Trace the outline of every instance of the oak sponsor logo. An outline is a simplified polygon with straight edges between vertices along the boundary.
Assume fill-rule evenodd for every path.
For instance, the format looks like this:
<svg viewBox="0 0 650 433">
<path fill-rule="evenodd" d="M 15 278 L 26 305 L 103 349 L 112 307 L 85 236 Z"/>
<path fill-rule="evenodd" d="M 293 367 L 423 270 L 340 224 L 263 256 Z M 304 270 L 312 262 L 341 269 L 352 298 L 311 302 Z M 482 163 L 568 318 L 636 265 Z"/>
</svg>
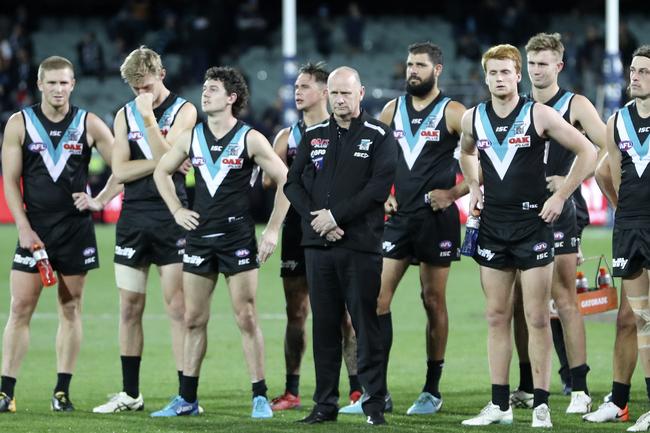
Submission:
<svg viewBox="0 0 650 433">
<path fill-rule="evenodd" d="M 243 167 L 244 159 L 242 158 L 235 158 L 225 157 L 227 158 L 223 158 L 221 162 L 223 166 L 224 166 L 230 169 L 240 169 Z"/>
<path fill-rule="evenodd" d="M 527 136 L 517 136 L 509 138 L 508 143 L 510 145 L 511 145 L 516 148 L 526 148 L 531 146 L 530 136 L 526 135 Z"/>
<path fill-rule="evenodd" d="M 439 141 L 440 139 L 440 131 L 435 129 L 426 129 L 422 131 L 421 131 L 420 135 L 426 138 L 430 141 Z"/>
</svg>

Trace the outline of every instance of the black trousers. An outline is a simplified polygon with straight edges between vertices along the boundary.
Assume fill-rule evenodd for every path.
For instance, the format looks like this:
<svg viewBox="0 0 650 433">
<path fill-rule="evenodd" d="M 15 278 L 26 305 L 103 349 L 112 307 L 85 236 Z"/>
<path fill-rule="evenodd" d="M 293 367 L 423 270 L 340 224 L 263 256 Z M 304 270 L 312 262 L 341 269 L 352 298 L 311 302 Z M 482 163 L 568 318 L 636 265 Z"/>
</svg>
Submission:
<svg viewBox="0 0 650 433">
<path fill-rule="evenodd" d="M 360 382 L 369 398 L 362 403 L 364 412 L 383 411 L 386 392 L 386 383 L 382 373 L 383 351 L 378 318 L 376 312 L 377 300 L 381 282 L 382 258 L 380 254 L 365 253 L 338 247 L 331 248 L 305 248 L 306 267 L 313 321 L 313 352 L 315 365 L 316 385 L 314 400 L 319 409 L 328 412 L 337 410 L 339 394 L 338 388 L 342 356 L 342 342 L 341 323 L 346 305 L 351 317 L 357 340 L 358 375 Z"/>
</svg>

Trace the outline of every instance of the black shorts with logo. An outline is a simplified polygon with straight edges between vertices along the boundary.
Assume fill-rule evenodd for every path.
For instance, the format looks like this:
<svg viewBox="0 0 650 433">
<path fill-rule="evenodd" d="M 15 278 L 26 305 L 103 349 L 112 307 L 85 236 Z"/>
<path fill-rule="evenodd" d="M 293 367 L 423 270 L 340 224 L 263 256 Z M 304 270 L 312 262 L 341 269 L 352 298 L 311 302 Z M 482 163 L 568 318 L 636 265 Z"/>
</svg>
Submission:
<svg viewBox="0 0 650 433">
<path fill-rule="evenodd" d="M 524 270 L 536 267 L 542 267 L 554 261 L 553 232 L 550 226 L 540 219 L 520 223 L 504 222 L 492 222 L 483 220 L 479 230 L 477 251 L 473 258 L 479 265 L 497 269 L 503 269 L 510 268 Z"/>
<path fill-rule="evenodd" d="M 579 236 L 576 215 L 576 207 L 572 197 L 570 197 L 565 203 L 562 212 L 557 221 L 553 223 L 554 251 L 556 256 L 566 254 L 577 253 L 579 244 Z"/>
<path fill-rule="evenodd" d="M 406 215 L 398 213 L 389 218 L 385 225 L 382 246 L 383 257 L 400 260 L 407 258 L 415 263 L 420 262 L 436 265 L 445 265 L 451 262 L 460 260 L 460 223 L 458 210 L 455 204 L 442 211 L 424 210 L 414 214 Z"/>
<path fill-rule="evenodd" d="M 620 228 L 615 225 L 613 230 L 612 249 L 612 275 L 615 277 L 630 277 L 636 274 L 642 269 L 650 269 L 650 229 L 646 228 Z"/>
<path fill-rule="evenodd" d="M 281 266 L 280 275 L 282 278 L 289 277 L 298 277 L 306 275 L 306 271 L 304 249 L 301 245 L 302 235 L 301 221 L 287 218 L 283 227 L 281 242 Z"/>
<path fill-rule="evenodd" d="M 79 275 L 99 267 L 99 260 L 95 235 L 94 226 L 90 214 L 66 217 L 53 226 L 41 225 L 32 221 L 32 228 L 38 235 L 43 242 L 51 264 L 54 270 L 64 275 Z M 17 244 L 11 269 L 32 273 L 38 272 L 35 262 L 30 251 L 22 248 Z"/>
<path fill-rule="evenodd" d="M 136 212 L 123 211 L 116 225 L 116 243 L 114 257 L 115 263 L 133 267 L 140 267 L 152 264 L 160 266 L 182 262 L 185 245 L 186 231 L 176 223 L 168 211 Z"/>
<path fill-rule="evenodd" d="M 203 275 L 222 273 L 226 275 L 231 275 L 253 269 L 259 268 L 257 256 L 257 243 L 255 235 L 255 227 L 252 221 L 246 220 L 223 225 L 209 234 L 199 234 L 192 232 L 188 233 L 186 248 L 183 258 L 183 271 L 196 274 Z"/>
</svg>

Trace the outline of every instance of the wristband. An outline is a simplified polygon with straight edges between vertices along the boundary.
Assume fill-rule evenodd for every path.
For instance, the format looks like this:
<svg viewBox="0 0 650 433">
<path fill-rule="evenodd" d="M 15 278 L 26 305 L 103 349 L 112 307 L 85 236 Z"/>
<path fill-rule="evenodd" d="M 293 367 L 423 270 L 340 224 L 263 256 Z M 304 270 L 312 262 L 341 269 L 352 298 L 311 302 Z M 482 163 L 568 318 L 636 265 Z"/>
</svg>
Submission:
<svg viewBox="0 0 650 433">
<path fill-rule="evenodd" d="M 143 118 L 145 128 L 148 128 L 154 126 L 154 125 L 157 126 L 157 123 L 154 116 L 154 118 L 150 117 L 152 116 L 148 116 Z"/>
</svg>

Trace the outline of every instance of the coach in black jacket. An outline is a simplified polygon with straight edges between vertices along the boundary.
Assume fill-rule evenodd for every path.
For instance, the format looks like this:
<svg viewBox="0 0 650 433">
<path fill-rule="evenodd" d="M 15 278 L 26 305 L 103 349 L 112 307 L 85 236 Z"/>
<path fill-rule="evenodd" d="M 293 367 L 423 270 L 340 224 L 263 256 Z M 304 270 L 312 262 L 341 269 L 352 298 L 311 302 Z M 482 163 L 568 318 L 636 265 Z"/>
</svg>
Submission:
<svg viewBox="0 0 650 433">
<path fill-rule="evenodd" d="M 357 71 L 347 66 L 332 71 L 328 80 L 328 92 L 333 114 L 328 121 L 307 129 L 298 148 L 298 153 L 290 169 L 284 192 L 302 218 L 303 234 L 311 306 L 313 313 L 313 347 L 316 375 L 315 406 L 311 414 L 301 421 L 311 423 L 336 420 L 338 407 L 338 388 L 341 359 L 341 320 L 347 305 L 357 337 L 358 351 L 358 374 L 368 398 L 362 405 L 370 424 L 385 424 L 383 413 L 386 384 L 382 372 L 382 347 L 376 309 L 376 300 L 380 289 L 382 258 L 381 243 L 383 228 L 384 205 L 394 178 L 397 159 L 397 145 L 388 127 L 360 110 L 360 103 L 364 93 Z"/>
</svg>

